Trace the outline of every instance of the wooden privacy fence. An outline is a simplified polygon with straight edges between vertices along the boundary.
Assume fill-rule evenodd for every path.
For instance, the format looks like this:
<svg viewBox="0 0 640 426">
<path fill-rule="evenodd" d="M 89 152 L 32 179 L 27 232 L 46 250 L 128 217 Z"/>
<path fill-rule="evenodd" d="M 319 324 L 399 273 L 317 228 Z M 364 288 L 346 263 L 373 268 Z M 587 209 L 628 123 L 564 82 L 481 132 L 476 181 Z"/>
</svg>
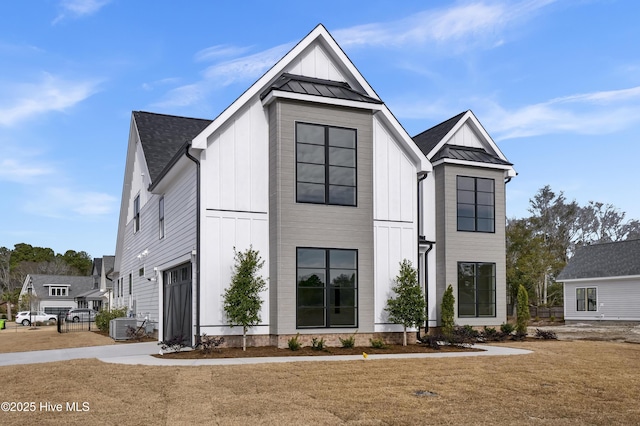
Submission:
<svg viewBox="0 0 640 426">
<path fill-rule="evenodd" d="M 553 317 L 557 319 L 563 318 L 564 314 L 564 308 L 561 306 L 549 307 L 545 307 L 529 306 L 530 314 L 532 319 L 536 318 L 549 318 Z"/>
</svg>

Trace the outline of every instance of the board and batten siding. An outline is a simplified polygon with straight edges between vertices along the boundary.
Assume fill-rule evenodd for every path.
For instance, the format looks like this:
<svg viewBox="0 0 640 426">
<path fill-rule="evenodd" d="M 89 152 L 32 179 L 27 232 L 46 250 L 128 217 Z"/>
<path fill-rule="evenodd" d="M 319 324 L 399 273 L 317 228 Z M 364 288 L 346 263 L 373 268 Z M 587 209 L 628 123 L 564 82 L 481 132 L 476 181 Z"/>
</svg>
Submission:
<svg viewBox="0 0 640 426">
<path fill-rule="evenodd" d="M 277 100 L 269 106 L 270 134 L 270 250 L 271 256 L 270 271 L 271 287 L 278 289 L 270 295 L 272 312 L 270 322 L 272 334 L 318 334 L 319 329 L 296 330 L 296 247 L 308 247 L 358 249 L 358 330 L 372 333 L 374 320 L 373 227 L 373 208 L 372 119 L 370 111 L 352 109 L 281 100 Z M 296 175 L 295 170 L 295 125 L 297 121 L 357 129 L 357 207 L 297 203 L 295 196 Z M 351 332 L 355 329 L 320 329 L 324 332 Z"/>
<path fill-rule="evenodd" d="M 260 273 L 269 285 L 269 212 L 269 168 L 268 123 L 262 104 L 256 96 L 208 138 L 207 148 L 201 155 L 202 190 L 201 289 L 201 331 L 210 335 L 231 335 L 242 334 L 242 328 L 228 326 L 223 307 L 223 293 L 230 284 L 235 263 L 234 250 L 242 252 L 251 247 L 258 251 L 265 263 Z M 260 313 L 262 326 L 251 327 L 248 334 L 268 334 L 269 310 L 269 290 L 262 294 L 264 302 Z"/>
<path fill-rule="evenodd" d="M 196 248 L 196 167 L 191 161 L 181 163 L 183 168 L 177 175 L 174 182 L 164 194 L 152 194 L 144 190 L 146 203 L 141 203 L 140 218 L 140 231 L 133 233 L 133 220 L 127 222 L 119 274 L 123 281 L 124 296 L 115 299 L 115 305 L 122 306 L 135 307 L 135 315 L 143 317 L 148 315 L 152 321 L 158 321 L 157 328 L 162 332 L 160 309 L 162 304 L 162 272 L 186 261 L 191 261 L 191 254 Z M 158 201 L 164 195 L 165 215 L 165 237 L 160 240 Z M 129 273 L 132 277 L 132 296 L 128 295 L 128 285 Z M 140 268 L 144 268 L 144 276 L 139 275 Z M 159 269 L 157 275 L 153 268 Z"/>
<path fill-rule="evenodd" d="M 330 58 L 327 52 L 321 45 L 314 43 L 308 47 L 295 59 L 287 66 L 284 72 L 297 75 L 336 81 L 347 81 L 344 74 L 336 67 L 336 63 Z M 353 80 L 347 82 L 353 87 L 358 87 L 357 81 Z"/>
<path fill-rule="evenodd" d="M 448 285 L 452 285 L 456 301 L 455 308 L 455 319 L 457 325 L 486 326 L 495 326 L 506 322 L 506 248 L 505 237 L 506 209 L 504 170 L 447 164 L 436 166 L 437 239 L 436 250 L 438 305 L 441 303 L 443 293 Z M 468 317 L 458 317 L 457 294 L 458 262 L 487 262 L 496 264 L 496 316 L 472 318 Z M 495 185 L 495 233 L 477 232 L 463 232 L 457 230 L 457 176 L 464 176 L 494 179 Z M 440 314 L 438 307 L 438 319 Z"/>
<path fill-rule="evenodd" d="M 374 252 L 374 266 L 375 298 L 374 307 L 376 332 L 403 331 L 399 325 L 388 323 L 388 316 L 385 310 L 387 300 L 391 296 L 395 278 L 399 274 L 400 263 L 405 259 L 412 262 L 413 267 L 417 268 L 417 167 L 404 150 L 401 144 L 378 118 L 373 116 L 373 170 Z"/>
<path fill-rule="evenodd" d="M 564 283 L 564 299 L 565 321 L 640 321 L 640 277 L 619 278 L 613 278 L 591 279 L 582 281 L 574 280 Z M 576 288 L 597 288 L 597 311 L 577 311 Z"/>
</svg>

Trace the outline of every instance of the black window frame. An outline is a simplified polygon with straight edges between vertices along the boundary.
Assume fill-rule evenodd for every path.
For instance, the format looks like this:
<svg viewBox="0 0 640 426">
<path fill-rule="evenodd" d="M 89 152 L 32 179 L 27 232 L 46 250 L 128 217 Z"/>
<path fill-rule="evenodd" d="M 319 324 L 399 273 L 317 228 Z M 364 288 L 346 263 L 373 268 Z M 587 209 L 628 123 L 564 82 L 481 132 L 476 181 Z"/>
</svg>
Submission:
<svg viewBox="0 0 640 426">
<path fill-rule="evenodd" d="M 357 328 L 359 323 L 359 307 L 358 294 L 359 254 L 357 249 L 313 247 L 296 247 L 296 329 L 316 329 Z M 300 286 L 298 278 L 301 274 L 301 269 L 316 269 L 321 271 L 324 275 L 323 287 L 318 286 L 314 288 L 323 290 L 323 324 L 311 325 L 301 325 L 302 316 L 300 312 L 309 309 L 318 309 L 317 305 L 306 306 L 301 304 L 301 289 L 313 289 L 312 287 Z M 340 295 L 337 290 L 340 289 L 328 282 L 332 271 L 354 271 L 353 284 L 353 305 L 332 305 L 331 299 L 335 300 Z M 300 267 L 300 250 L 314 250 L 319 252 L 323 252 L 324 260 L 324 267 Z M 331 268 L 331 252 L 351 252 L 355 257 L 355 268 L 337 267 Z M 332 319 L 333 315 L 339 315 L 342 308 L 349 309 L 353 309 L 353 323 L 347 324 L 332 324 Z M 352 290 L 348 286 L 346 290 Z"/>
<path fill-rule="evenodd" d="M 457 262 L 458 280 L 457 290 L 458 318 L 493 318 L 497 317 L 496 291 L 496 263 L 492 262 L 467 262 Z M 465 302 L 467 294 L 463 291 L 465 286 L 462 278 L 467 277 L 471 278 L 470 275 L 463 274 L 463 269 L 465 265 L 469 265 L 473 266 L 473 303 Z M 481 266 L 492 265 L 491 286 L 491 290 L 479 289 L 478 284 L 480 278 L 487 277 L 480 274 Z M 490 292 L 492 296 L 490 303 L 482 303 L 482 293 Z M 488 315 L 486 314 L 481 314 L 482 308 L 491 305 L 493 313 Z M 474 314 L 461 313 L 468 311 L 462 307 L 467 307 L 473 307 Z"/>
<path fill-rule="evenodd" d="M 295 146 L 296 202 L 298 203 L 357 207 L 358 203 L 358 181 L 357 177 L 358 163 L 358 154 L 357 150 L 358 142 L 358 134 L 357 129 L 337 126 L 314 123 L 300 121 L 295 123 Z M 310 126 L 316 126 L 324 129 L 324 140 L 322 145 L 299 140 L 299 125 Z M 301 180 L 299 173 L 299 168 L 304 165 L 313 166 L 323 166 L 323 183 L 318 182 Z M 300 161 L 301 156 L 300 151 L 301 145 L 310 147 L 317 146 L 324 146 L 322 163 L 318 162 Z M 336 144 L 332 145 L 330 135 L 332 129 L 345 130 L 353 132 L 353 148 L 339 145 Z M 323 201 L 315 201 L 301 198 L 300 185 L 324 185 Z M 332 188 L 353 188 L 353 203 L 332 202 Z M 353 166 L 335 163 L 332 164 L 332 150 L 353 150 Z M 332 183 L 332 176 L 337 176 L 339 171 L 344 171 L 349 169 L 353 169 L 353 185 Z"/>
<path fill-rule="evenodd" d="M 132 295 L 132 273 L 130 273 L 129 276 L 129 284 L 128 282 L 129 286 L 128 286 L 129 288 L 129 293 L 127 294 Z"/>
<path fill-rule="evenodd" d="M 576 312 L 598 312 L 597 292 L 597 287 L 576 287 Z M 579 290 L 582 290 L 583 295 L 580 297 L 578 296 Z M 595 297 L 591 298 L 590 293 L 594 293 Z"/>
<path fill-rule="evenodd" d="M 140 229 L 140 195 L 138 194 L 134 199 L 133 213 L 134 223 L 134 233 L 136 233 L 141 230 Z"/>
<path fill-rule="evenodd" d="M 457 231 L 468 232 L 495 233 L 495 222 L 495 179 L 475 176 L 456 175 L 456 184 Z M 473 179 L 473 190 L 461 188 L 461 179 Z M 492 191 L 479 190 L 479 181 L 484 181 L 491 182 Z M 487 204 L 483 199 L 482 194 L 491 194 L 491 203 Z M 471 206 L 473 211 L 472 215 L 466 214 L 462 214 L 465 210 L 465 205 L 468 211 Z M 486 209 L 491 206 L 490 217 L 481 212 Z M 472 194 L 473 202 L 463 199 L 465 194 L 467 197 Z M 490 223 L 490 229 L 483 229 L 482 223 Z M 463 224 L 472 220 L 472 228 Z"/>
</svg>

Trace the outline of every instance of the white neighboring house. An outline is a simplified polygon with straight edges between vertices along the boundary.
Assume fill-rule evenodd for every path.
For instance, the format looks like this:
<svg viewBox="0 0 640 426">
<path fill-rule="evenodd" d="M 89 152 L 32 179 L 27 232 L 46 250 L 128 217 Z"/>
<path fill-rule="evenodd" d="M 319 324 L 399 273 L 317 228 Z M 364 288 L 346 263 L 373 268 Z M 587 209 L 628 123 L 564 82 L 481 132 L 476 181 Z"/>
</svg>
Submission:
<svg viewBox="0 0 640 426">
<path fill-rule="evenodd" d="M 594 244 L 578 248 L 574 255 L 555 280 L 564 284 L 564 315 L 566 323 L 586 322 L 597 322 L 601 323 L 624 322 L 639 323 L 640 317 L 640 239 L 617 242 Z"/>
<path fill-rule="evenodd" d="M 401 332 L 401 326 L 390 324 L 384 309 L 402 260 L 407 259 L 420 269 L 420 283 L 428 292 L 430 326 L 439 325 L 438 311 L 443 289 L 435 282 L 440 262 L 457 289 L 457 268 L 465 267 L 465 303 L 457 322 L 491 326 L 506 321 L 504 302 L 504 183 L 516 173 L 470 111 L 423 133 L 414 142 L 323 26 L 318 26 L 213 121 L 134 111 L 131 119 L 114 267 L 114 305 L 127 307 L 132 314 L 158 321 L 160 340 L 181 336 L 191 344 L 201 335 L 239 335 L 241 328 L 230 328 L 224 315 L 222 295 L 229 284 L 234 263 L 234 250 L 258 249 L 265 262 L 261 274 L 269 280 L 261 313 L 262 323 L 249 331 L 255 344 L 286 345 L 286 340 L 295 334 L 332 337 L 357 333 L 364 338 L 380 333 Z M 440 252 L 438 238 L 462 231 L 469 238 L 451 238 L 459 246 L 469 243 L 460 257 L 453 248 Z M 471 180 L 474 188 L 455 187 L 458 173 Z M 456 229 L 455 223 L 473 221 L 473 229 Z M 431 163 L 442 165 L 440 177 Z M 463 144 L 455 153 L 447 147 Z M 456 202 L 457 196 L 475 199 Z M 446 225 L 442 234 L 436 227 Z M 457 158 L 472 153 L 473 158 Z"/>
<path fill-rule="evenodd" d="M 29 274 L 25 277 L 19 298 L 21 299 L 29 294 L 31 298 L 31 305 L 30 310 L 37 311 L 43 311 L 50 314 L 66 313 L 67 311 L 78 307 L 76 300 L 78 296 L 93 289 L 95 285 L 95 279 L 91 276 L 75 276 L 53 275 Z"/>
</svg>

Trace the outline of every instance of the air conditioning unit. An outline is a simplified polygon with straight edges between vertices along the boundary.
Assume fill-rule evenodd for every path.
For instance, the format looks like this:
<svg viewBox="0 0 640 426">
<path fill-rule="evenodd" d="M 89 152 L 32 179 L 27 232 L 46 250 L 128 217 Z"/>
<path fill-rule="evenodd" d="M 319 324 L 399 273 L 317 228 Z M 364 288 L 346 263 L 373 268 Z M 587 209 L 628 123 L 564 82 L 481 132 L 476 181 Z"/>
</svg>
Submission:
<svg viewBox="0 0 640 426">
<path fill-rule="evenodd" d="M 137 324 L 136 318 L 131 318 L 123 317 L 121 318 L 115 318 L 110 321 L 109 332 L 111 338 L 115 340 L 128 340 L 127 331 L 128 327 L 136 328 Z"/>
</svg>

